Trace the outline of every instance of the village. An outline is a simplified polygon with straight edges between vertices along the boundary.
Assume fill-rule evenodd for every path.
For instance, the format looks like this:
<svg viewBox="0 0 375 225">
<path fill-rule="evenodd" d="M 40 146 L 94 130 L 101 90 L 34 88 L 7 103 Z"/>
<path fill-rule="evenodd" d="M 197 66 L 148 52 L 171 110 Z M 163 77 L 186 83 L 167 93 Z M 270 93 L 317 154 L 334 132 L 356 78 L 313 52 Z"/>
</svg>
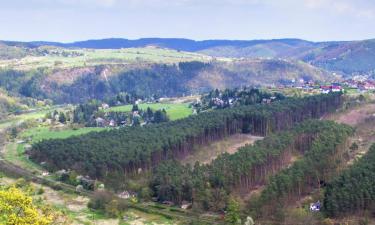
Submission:
<svg viewBox="0 0 375 225">
<path fill-rule="evenodd" d="M 347 92 L 349 91 L 353 93 L 357 92 L 358 93 L 363 93 L 370 92 L 375 90 L 375 80 L 366 76 L 354 76 L 353 78 L 340 81 L 337 81 L 329 83 L 320 84 L 316 82 L 311 80 L 307 81 L 301 79 L 297 81 L 294 79 L 287 83 L 282 85 L 278 85 L 276 88 L 281 90 L 288 89 L 292 89 L 301 90 L 304 92 L 327 94 L 333 92 Z M 268 87 L 268 89 L 275 89 L 273 85 L 272 87 Z"/>
</svg>

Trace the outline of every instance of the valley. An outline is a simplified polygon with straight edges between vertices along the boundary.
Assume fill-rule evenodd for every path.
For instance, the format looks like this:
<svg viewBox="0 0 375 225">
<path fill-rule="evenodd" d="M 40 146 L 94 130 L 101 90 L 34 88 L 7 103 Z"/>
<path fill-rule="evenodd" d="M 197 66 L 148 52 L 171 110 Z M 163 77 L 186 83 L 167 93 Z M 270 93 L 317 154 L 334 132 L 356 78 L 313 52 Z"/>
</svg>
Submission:
<svg viewBox="0 0 375 225">
<path fill-rule="evenodd" d="M 354 43 L 318 43 L 292 39 L 261 41 L 200 41 L 178 40 L 151 39 L 134 41 L 121 40 L 114 46 L 110 39 L 75 43 L 42 43 L 3 42 L 0 46 L 0 152 L 0 191 L 18 191 L 30 198 L 43 219 L 44 207 L 48 207 L 53 222 L 45 224 L 234 224 L 297 224 L 372 223 L 374 202 L 372 198 L 371 179 L 373 175 L 364 165 L 371 166 L 372 148 L 375 138 L 373 130 L 375 110 L 371 65 L 364 61 L 353 67 L 351 62 L 372 49 L 371 40 Z M 352 177 L 361 170 L 366 182 L 359 180 L 358 197 L 342 184 L 347 176 Z M 349 210 L 336 193 L 346 193 L 357 202 Z M 319 203 L 317 212 L 308 207 Z"/>
</svg>

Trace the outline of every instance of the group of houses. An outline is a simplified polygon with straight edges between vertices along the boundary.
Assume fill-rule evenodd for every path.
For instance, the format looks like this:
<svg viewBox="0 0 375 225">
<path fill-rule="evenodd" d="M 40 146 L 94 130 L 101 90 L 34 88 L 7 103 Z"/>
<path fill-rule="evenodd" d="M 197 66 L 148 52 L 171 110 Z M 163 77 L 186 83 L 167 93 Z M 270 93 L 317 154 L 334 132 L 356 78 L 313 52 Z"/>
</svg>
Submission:
<svg viewBox="0 0 375 225">
<path fill-rule="evenodd" d="M 343 82 L 344 85 L 352 89 L 356 89 L 360 92 L 364 92 L 371 91 L 375 90 L 375 81 L 370 79 L 348 79 Z"/>
</svg>

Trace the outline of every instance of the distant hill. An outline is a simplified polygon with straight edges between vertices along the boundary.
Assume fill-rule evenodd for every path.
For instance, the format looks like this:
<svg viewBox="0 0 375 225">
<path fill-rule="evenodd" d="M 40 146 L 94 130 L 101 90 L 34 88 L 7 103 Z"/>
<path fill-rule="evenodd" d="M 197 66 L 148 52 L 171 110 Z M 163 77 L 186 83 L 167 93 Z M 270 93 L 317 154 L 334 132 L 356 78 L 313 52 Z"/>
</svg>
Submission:
<svg viewBox="0 0 375 225">
<path fill-rule="evenodd" d="M 126 48 L 141 48 L 149 46 L 172 49 L 179 51 L 200 53 L 215 57 L 248 58 L 278 58 L 302 60 L 313 65 L 348 76 L 355 74 L 375 75 L 375 40 L 354 41 L 340 42 L 312 42 L 299 39 L 248 40 L 210 40 L 196 41 L 188 39 L 172 38 L 145 38 L 134 40 L 115 38 L 109 39 L 91 40 L 68 43 L 46 42 L 41 41 L 24 43 L 22 42 L 11 42 L 7 41 L 2 43 L 11 46 L 17 46 L 33 48 L 45 45 L 57 46 L 67 48 L 115 49 Z"/>
<path fill-rule="evenodd" d="M 145 38 L 134 40 L 125 39 L 117 38 L 110 38 L 112 39 L 91 40 L 69 43 L 40 42 L 30 42 L 29 44 L 36 46 L 45 45 L 51 45 L 63 47 L 91 48 L 100 49 L 109 49 L 130 48 L 137 47 L 156 46 L 160 47 L 173 49 L 177 50 L 194 52 L 222 46 L 231 46 L 241 48 L 263 44 L 264 45 L 275 43 L 279 43 L 288 46 L 297 46 L 314 45 L 313 42 L 306 41 L 298 39 L 287 39 L 265 40 L 209 40 L 197 41 L 188 39 L 174 38 Z"/>
<path fill-rule="evenodd" d="M 303 62 L 291 60 L 269 59 L 246 59 L 242 60 L 220 61 L 203 62 L 191 61 L 168 64 L 143 63 L 139 64 L 112 64 L 63 68 L 24 71 L 8 70 L 0 70 L 0 86 L 12 94 L 39 99 L 52 99 L 56 103 L 73 103 L 82 102 L 92 99 L 105 99 L 122 92 L 134 93 L 144 96 L 151 96 L 155 94 L 161 97 L 171 97 L 202 93 L 217 88 L 221 89 L 245 86 L 255 86 L 276 85 L 302 79 L 307 80 L 325 81 L 334 79 L 332 74 Z"/>
<path fill-rule="evenodd" d="M 371 40 L 358 41 L 344 42 L 338 42 L 324 43 L 319 47 L 305 52 L 299 55 L 299 58 L 313 65 L 332 71 L 338 71 L 348 75 L 355 74 L 366 74 L 374 76 L 375 74 L 375 39 Z"/>
<path fill-rule="evenodd" d="M 244 58 L 238 58 L 243 53 L 234 47 L 233 52 L 223 51 L 232 54 L 233 58 L 207 56 L 203 51 L 192 52 L 169 49 L 173 46 L 185 46 L 185 51 L 189 46 L 182 43 L 195 43 L 195 41 L 180 39 L 144 39 L 138 44 L 154 43 L 153 47 L 149 45 L 145 47 L 120 49 L 100 49 L 82 48 L 82 44 L 69 44 L 80 46 L 72 48 L 52 46 L 50 42 L 34 42 L 30 43 L 14 42 L 1 42 L 0 47 L 0 87 L 12 95 L 30 97 L 36 99 L 51 99 L 58 103 L 73 103 L 85 101 L 91 99 L 103 99 L 108 98 L 120 92 L 134 92 L 139 95 L 148 96 L 155 94 L 168 97 L 200 93 L 216 88 L 222 89 L 244 86 L 256 86 L 275 85 L 289 83 L 293 80 L 301 80 L 330 81 L 335 79 L 331 73 L 294 58 L 279 57 L 281 53 L 294 55 L 300 47 L 312 52 L 314 43 L 291 39 L 268 41 L 207 41 L 189 48 L 201 49 L 205 46 L 218 46 L 222 43 L 244 46 L 254 43 L 252 47 L 243 47 L 248 53 L 258 48 L 259 52 Z M 266 54 L 259 46 L 268 46 L 268 58 L 262 57 Z M 86 47 L 99 45 L 90 42 L 85 42 Z M 101 46 L 107 48 L 106 42 L 98 41 Z M 154 40 L 160 40 L 158 46 Z M 58 43 L 54 45 L 69 45 Z M 162 47 L 163 42 L 166 46 Z"/>
</svg>

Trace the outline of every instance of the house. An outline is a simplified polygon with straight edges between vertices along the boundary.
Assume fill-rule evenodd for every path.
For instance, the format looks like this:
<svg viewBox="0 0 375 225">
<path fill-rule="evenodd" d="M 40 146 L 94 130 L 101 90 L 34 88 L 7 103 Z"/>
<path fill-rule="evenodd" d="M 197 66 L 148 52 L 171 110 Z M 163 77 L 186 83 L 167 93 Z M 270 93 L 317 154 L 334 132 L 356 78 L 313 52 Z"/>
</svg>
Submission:
<svg viewBox="0 0 375 225">
<path fill-rule="evenodd" d="M 266 104 L 270 104 L 271 103 L 271 99 L 269 99 L 263 98 L 262 101 L 262 103 Z"/>
<path fill-rule="evenodd" d="M 116 125 L 115 121 L 112 119 L 111 119 L 109 123 L 110 128 L 111 127 L 115 127 Z"/>
<path fill-rule="evenodd" d="M 363 86 L 365 90 L 375 90 L 375 85 L 371 82 L 365 82 L 365 84 Z"/>
<path fill-rule="evenodd" d="M 49 174 L 49 172 L 42 172 L 42 176 L 48 176 Z"/>
<path fill-rule="evenodd" d="M 332 84 L 334 85 L 330 85 L 320 86 L 320 89 L 321 93 L 326 94 L 330 93 L 331 92 L 341 92 L 343 90 L 341 86 L 336 84 Z"/>
<path fill-rule="evenodd" d="M 315 212 L 316 212 L 320 211 L 321 205 L 320 201 L 315 202 L 317 203 L 311 203 L 310 206 L 310 211 Z"/>
<path fill-rule="evenodd" d="M 341 92 L 342 91 L 342 87 L 339 85 L 332 85 L 331 87 L 331 91 L 334 92 Z"/>
<path fill-rule="evenodd" d="M 108 109 L 109 107 L 109 105 L 105 103 L 102 104 L 102 109 Z"/>
<path fill-rule="evenodd" d="M 136 197 L 136 194 L 134 193 L 132 193 L 128 191 L 124 191 L 122 192 L 117 195 L 118 197 L 123 199 L 127 199 L 131 198 Z"/>
</svg>

